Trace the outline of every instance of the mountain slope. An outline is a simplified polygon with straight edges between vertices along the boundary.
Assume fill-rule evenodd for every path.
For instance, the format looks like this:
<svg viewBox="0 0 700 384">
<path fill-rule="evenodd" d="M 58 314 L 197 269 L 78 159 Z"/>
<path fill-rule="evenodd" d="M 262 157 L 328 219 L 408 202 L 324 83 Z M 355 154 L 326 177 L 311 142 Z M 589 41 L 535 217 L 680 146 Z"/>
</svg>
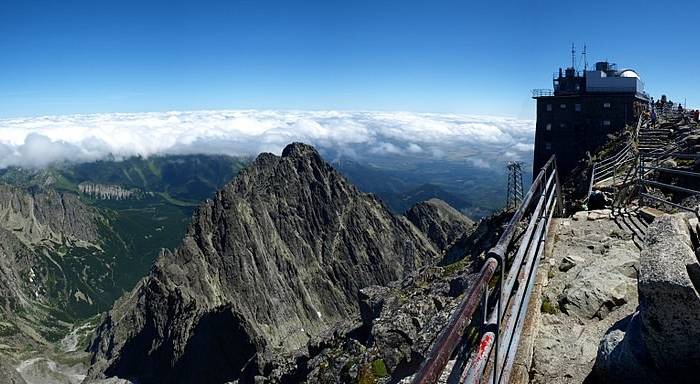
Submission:
<svg viewBox="0 0 700 384">
<path fill-rule="evenodd" d="M 11 230 L 27 243 L 54 242 L 60 242 L 64 236 L 73 240 L 94 243 L 98 240 L 97 228 L 98 216 L 95 211 L 79 201 L 76 195 L 59 193 L 53 190 L 35 188 L 28 191 L 8 185 L 0 184 L 0 216 L 3 222 L 2 226 Z"/>
<path fill-rule="evenodd" d="M 215 192 L 238 172 L 243 160 L 226 156 L 186 155 L 145 158 L 135 157 L 120 161 L 104 160 L 91 163 L 59 164 L 43 169 L 10 167 L 0 170 L 0 228 L 8 232 L 2 236 L 10 243 L 19 242 L 22 252 L 33 255 L 33 261 L 25 263 L 24 281 L 30 272 L 36 275 L 47 272 L 42 289 L 50 306 L 62 308 L 67 315 L 78 320 L 83 320 L 111 307 L 113 302 L 147 273 L 163 247 L 175 247 L 182 238 L 194 207 Z M 20 248 L 5 249 L 5 263 L 16 256 L 7 252 L 20 252 Z M 19 282 L 7 280 L 5 286 L 15 285 Z"/>
<path fill-rule="evenodd" d="M 0 358 L 6 358 L 9 365 L 20 364 L 25 371 L 47 376 L 47 382 L 59 381 L 52 374 L 54 368 L 89 363 L 84 351 L 89 340 L 85 334 L 96 326 L 96 314 L 110 309 L 115 301 L 147 274 L 163 247 L 175 248 L 183 237 L 195 206 L 215 192 L 238 172 L 243 160 L 226 156 L 189 155 L 141 158 L 78 164 L 58 164 L 44 169 L 16 168 L 0 169 Z M 46 361 L 57 365 L 46 372 Z"/>
<path fill-rule="evenodd" d="M 60 193 L 50 189 L 35 189 L 27 191 L 12 186 L 0 185 L 0 321 L 0 339 L 5 348 L 0 353 L 7 352 L 14 358 L 26 351 L 40 348 L 61 337 L 68 331 L 74 315 L 86 306 L 92 306 L 90 296 L 99 297 L 104 293 L 99 289 L 110 283 L 109 268 L 100 260 L 101 246 L 99 231 L 106 221 L 97 210 L 84 204 L 74 195 Z"/>
<path fill-rule="evenodd" d="M 132 157 L 121 160 L 100 160 L 95 162 L 58 164 L 45 169 L 34 169 L 11 167 L 0 170 L 0 181 L 24 188 L 37 186 L 77 192 L 85 192 L 81 185 L 86 182 L 100 186 L 126 189 L 139 195 L 144 192 L 160 194 L 165 197 L 196 205 L 203 200 L 210 197 L 212 193 L 234 177 L 246 161 L 246 159 L 220 155 L 168 155 L 147 158 Z"/>
<path fill-rule="evenodd" d="M 396 213 L 403 213 L 415 204 L 433 198 L 441 199 L 457 210 L 472 218 L 486 217 L 501 208 L 503 202 L 502 190 L 506 187 L 501 181 L 506 179 L 500 167 L 492 168 L 476 168 L 463 161 L 441 160 L 414 162 L 407 162 L 386 160 L 373 162 L 369 158 L 360 163 L 349 160 L 336 160 L 332 165 L 345 176 L 362 191 L 376 194 Z M 490 180 L 485 184 L 483 180 Z"/>
<path fill-rule="evenodd" d="M 359 318 L 358 292 L 361 288 L 371 285 L 385 285 L 436 259 L 439 254 L 426 238 L 404 218 L 394 216 L 374 197 L 360 192 L 322 160 L 316 150 L 303 144 L 293 144 L 284 149 L 281 157 L 263 154 L 198 210 L 180 247 L 160 256 L 151 274 L 142 280 L 132 292 L 118 301 L 97 330 L 90 349 L 94 356 L 89 378 L 112 376 L 135 379 L 141 382 L 217 383 L 236 379 L 251 380 L 251 375 L 269 372 L 271 359 L 289 354 L 305 346 L 311 338 L 332 330 L 341 323 Z"/>
<path fill-rule="evenodd" d="M 419 229 L 441 250 L 445 250 L 458 238 L 468 233 L 470 233 L 474 226 L 474 222 L 452 207 L 442 200 L 434 198 L 415 205 L 406 212 L 406 217 Z"/>
</svg>

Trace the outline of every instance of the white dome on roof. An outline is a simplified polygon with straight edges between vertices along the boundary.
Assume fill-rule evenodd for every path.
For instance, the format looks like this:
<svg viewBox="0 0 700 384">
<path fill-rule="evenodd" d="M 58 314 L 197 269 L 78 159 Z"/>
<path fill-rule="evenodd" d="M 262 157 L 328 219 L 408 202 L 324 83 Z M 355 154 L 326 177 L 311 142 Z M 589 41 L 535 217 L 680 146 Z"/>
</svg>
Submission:
<svg viewBox="0 0 700 384">
<path fill-rule="evenodd" d="M 640 77 L 634 70 L 630 69 L 624 69 L 620 74 L 621 77 L 636 78 L 638 78 L 639 80 Z"/>
</svg>

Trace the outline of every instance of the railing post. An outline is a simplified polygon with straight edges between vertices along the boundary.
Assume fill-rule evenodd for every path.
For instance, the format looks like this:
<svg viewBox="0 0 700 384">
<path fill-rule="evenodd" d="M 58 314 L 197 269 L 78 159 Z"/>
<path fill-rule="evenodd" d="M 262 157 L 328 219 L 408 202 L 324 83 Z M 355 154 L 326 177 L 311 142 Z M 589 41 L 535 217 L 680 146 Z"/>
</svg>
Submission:
<svg viewBox="0 0 700 384">
<path fill-rule="evenodd" d="M 637 187 L 638 192 L 639 200 L 638 198 L 639 208 L 643 207 L 644 203 L 643 188 L 644 166 L 644 158 L 643 154 L 640 154 L 639 158 L 638 167 L 638 183 L 637 181 L 638 189 Z"/>
<path fill-rule="evenodd" d="M 590 195 L 591 196 L 594 184 L 595 184 L 596 172 L 597 163 L 592 163 L 591 177 L 588 190 L 587 199 L 590 199 Z"/>
<path fill-rule="evenodd" d="M 483 338 L 483 336 L 488 330 L 488 325 L 489 321 L 488 316 L 488 301 L 489 291 L 487 288 L 484 292 L 482 300 L 483 312 L 482 316 L 483 316 L 481 331 L 481 335 Z"/>
<path fill-rule="evenodd" d="M 498 261 L 500 270 L 500 277 L 498 285 L 498 290 L 500 299 L 497 304 L 497 311 L 496 322 L 494 332 L 494 349 L 493 372 L 497 373 L 498 367 L 498 363 L 500 354 L 501 330 L 500 330 L 503 313 L 504 303 L 506 293 L 503 290 L 505 278 L 506 253 L 502 255 L 493 253 L 490 257 L 494 257 Z M 493 384 L 497 384 L 498 382 L 496 374 L 493 374 Z M 505 252 L 508 252 L 506 248 Z"/>
<path fill-rule="evenodd" d="M 562 217 L 564 213 L 564 202 L 563 197 L 561 193 L 560 182 L 557 169 L 556 162 L 556 158 L 553 154 L 554 158 L 552 164 L 552 168 L 555 175 L 556 194 L 557 202 L 557 207 L 556 211 L 558 217 Z"/>
</svg>

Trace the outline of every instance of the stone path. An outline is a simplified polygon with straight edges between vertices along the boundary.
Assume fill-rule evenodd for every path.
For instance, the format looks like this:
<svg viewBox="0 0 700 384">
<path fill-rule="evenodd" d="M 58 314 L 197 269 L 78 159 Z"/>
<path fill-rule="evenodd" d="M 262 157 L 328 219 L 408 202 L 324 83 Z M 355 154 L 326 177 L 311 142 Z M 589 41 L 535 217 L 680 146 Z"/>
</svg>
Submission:
<svg viewBox="0 0 700 384">
<path fill-rule="evenodd" d="M 614 220 L 608 210 L 578 212 L 572 218 L 560 219 L 554 229 L 555 241 L 551 254 L 541 267 L 548 269 L 543 285 L 541 312 L 534 342 L 534 350 L 530 376 L 530 383 L 583 383 L 594 364 L 599 343 L 607 330 L 615 323 L 633 312 L 638 303 L 636 278 L 639 267 L 639 248 L 635 244 L 633 231 L 625 225 L 620 225 L 620 219 Z"/>
</svg>

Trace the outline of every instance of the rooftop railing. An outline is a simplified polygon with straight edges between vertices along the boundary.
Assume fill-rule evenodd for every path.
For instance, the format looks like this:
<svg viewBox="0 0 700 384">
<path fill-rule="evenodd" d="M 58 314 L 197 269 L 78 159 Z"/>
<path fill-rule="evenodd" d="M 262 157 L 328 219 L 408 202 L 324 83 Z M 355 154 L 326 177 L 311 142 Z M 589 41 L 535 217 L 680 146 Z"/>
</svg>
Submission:
<svg viewBox="0 0 700 384">
<path fill-rule="evenodd" d="M 533 89 L 532 92 L 532 96 L 533 98 L 550 96 L 554 96 L 554 91 L 551 89 Z"/>
</svg>

